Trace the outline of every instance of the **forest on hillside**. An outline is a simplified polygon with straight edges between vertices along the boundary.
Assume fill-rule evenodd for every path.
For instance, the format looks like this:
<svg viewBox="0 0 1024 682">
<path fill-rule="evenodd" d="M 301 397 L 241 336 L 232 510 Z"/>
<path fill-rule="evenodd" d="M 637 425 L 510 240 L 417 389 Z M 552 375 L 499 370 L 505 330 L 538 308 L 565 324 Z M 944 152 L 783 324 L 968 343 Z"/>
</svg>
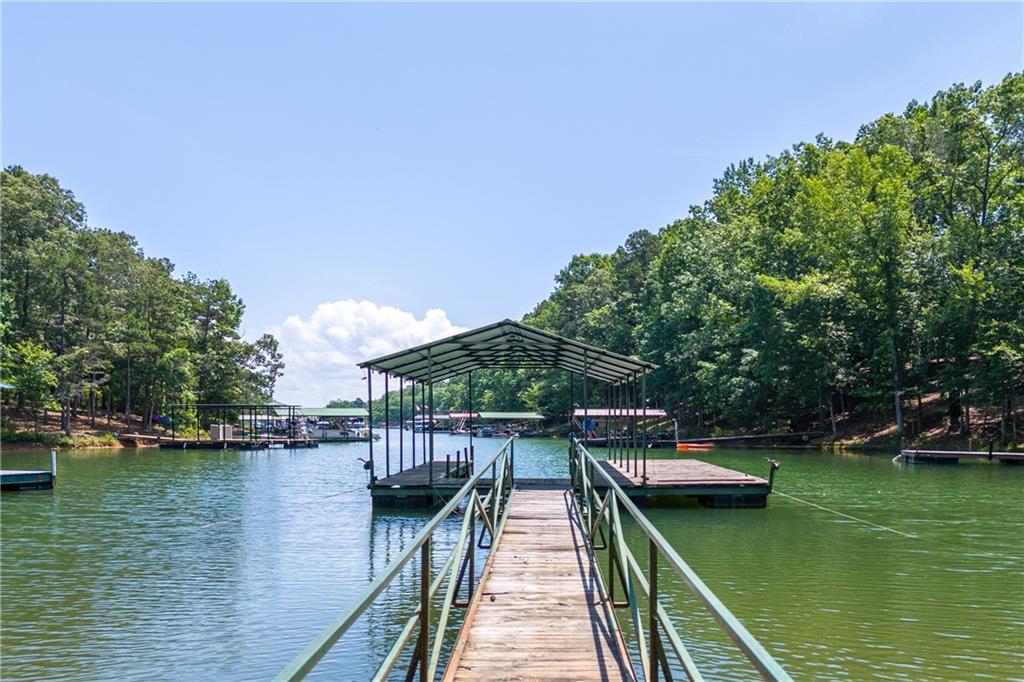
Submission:
<svg viewBox="0 0 1024 682">
<path fill-rule="evenodd" d="M 684 431 L 698 434 L 771 431 L 834 425 L 840 415 L 875 414 L 894 423 L 897 434 L 913 437 L 922 427 L 921 405 L 927 395 L 942 401 L 948 432 L 963 435 L 981 432 L 975 416 L 981 407 L 990 415 L 989 435 L 1005 442 L 1019 440 L 1018 414 L 1024 385 L 1024 74 L 1015 73 L 992 87 L 956 85 L 862 126 L 853 142 L 835 141 L 821 135 L 759 162 L 749 158 L 726 169 L 706 202 L 658 231 L 634 231 L 615 252 L 578 254 L 556 275 L 554 291 L 522 320 L 531 325 L 659 364 L 648 388 L 656 403 L 680 415 Z M 567 373 L 493 371 L 478 377 L 475 404 L 481 409 L 533 409 L 551 415 L 567 413 L 569 394 Z M 466 380 L 455 380 L 434 392 L 439 409 L 464 408 L 468 402 Z M 601 405 L 603 389 L 595 387 L 591 405 Z"/>
<path fill-rule="evenodd" d="M 876 415 L 912 438 L 923 429 L 922 403 L 941 401 L 948 433 L 1019 441 L 1024 373 L 1024 74 L 1014 73 L 991 87 L 956 85 L 862 126 L 853 142 L 818 137 L 762 160 L 747 159 L 731 166 L 714 183 L 711 198 L 660 230 L 636 230 L 612 253 L 575 254 L 555 278 L 555 289 L 523 319 L 527 324 L 659 364 L 648 384 L 652 404 L 672 410 L 686 434 L 737 433 L 832 427 L 853 415 Z M 252 402 L 270 399 L 284 363 L 272 335 L 248 343 L 239 334 L 244 305 L 225 280 L 176 275 L 169 260 L 147 257 L 130 234 L 91 227 L 82 204 L 53 177 L 11 166 L 0 175 L 2 262 L 0 329 L 2 379 L 16 387 L 3 396 L 26 412 L 59 411 L 65 431 L 78 414 L 136 414 L 147 427 L 174 402 Z M 554 416 L 568 412 L 570 391 L 566 372 L 493 371 L 477 376 L 474 406 L 480 410 L 530 409 Z M 460 377 L 434 389 L 438 410 L 468 408 L 468 384 Z M 589 404 L 601 405 L 604 389 L 593 385 Z"/>
<path fill-rule="evenodd" d="M 276 339 L 267 333 L 251 344 L 238 334 L 245 306 L 224 279 L 201 280 L 191 273 L 178 277 L 168 259 L 147 257 L 130 234 L 88 226 L 85 207 L 53 177 L 11 166 L 0 174 L 0 224 L 3 249 L 0 300 L 0 330 L 2 379 L 15 388 L 4 392 L 18 410 L 30 412 L 36 419 L 45 409 L 59 412 L 63 430 L 70 436 L 72 419 L 78 415 L 142 416 L 137 426 L 148 427 L 175 402 L 223 403 L 269 400 L 284 367 Z"/>
</svg>

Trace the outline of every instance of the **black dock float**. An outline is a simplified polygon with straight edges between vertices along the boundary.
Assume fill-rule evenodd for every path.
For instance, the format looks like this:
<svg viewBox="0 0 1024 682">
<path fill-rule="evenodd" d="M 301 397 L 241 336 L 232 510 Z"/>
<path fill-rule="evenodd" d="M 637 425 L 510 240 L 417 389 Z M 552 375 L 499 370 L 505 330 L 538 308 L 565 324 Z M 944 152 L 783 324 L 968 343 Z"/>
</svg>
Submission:
<svg viewBox="0 0 1024 682">
<path fill-rule="evenodd" d="M 927 450 L 905 449 L 900 452 L 901 460 L 906 463 L 958 464 L 960 460 L 997 461 L 1006 464 L 1019 464 L 1024 463 L 1024 452 L 963 451 Z"/>
</svg>

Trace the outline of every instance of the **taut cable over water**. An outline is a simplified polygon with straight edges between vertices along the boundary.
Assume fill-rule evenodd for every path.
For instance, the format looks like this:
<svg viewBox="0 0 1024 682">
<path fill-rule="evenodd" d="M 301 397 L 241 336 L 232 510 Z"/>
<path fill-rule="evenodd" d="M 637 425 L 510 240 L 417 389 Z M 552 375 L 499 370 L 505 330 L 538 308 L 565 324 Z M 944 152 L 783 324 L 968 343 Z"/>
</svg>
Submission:
<svg viewBox="0 0 1024 682">
<path fill-rule="evenodd" d="M 901 531 L 835 510 L 823 506 L 794 496 L 781 491 L 775 488 L 774 493 L 803 504 L 864 524 L 909 538 L 915 539 L 919 536 Z"/>
</svg>

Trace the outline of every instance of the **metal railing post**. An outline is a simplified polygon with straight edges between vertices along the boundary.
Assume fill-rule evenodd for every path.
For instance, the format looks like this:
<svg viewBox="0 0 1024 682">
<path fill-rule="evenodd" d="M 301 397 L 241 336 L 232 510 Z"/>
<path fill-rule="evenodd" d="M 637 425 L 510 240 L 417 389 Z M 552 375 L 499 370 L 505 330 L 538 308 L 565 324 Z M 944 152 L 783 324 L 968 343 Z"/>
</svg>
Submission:
<svg viewBox="0 0 1024 682">
<path fill-rule="evenodd" d="M 651 681 L 658 680 L 659 668 L 658 647 L 659 643 L 658 624 L 658 595 L 657 572 L 658 551 L 654 541 L 649 539 L 649 585 L 648 596 L 649 606 L 648 629 L 650 650 L 649 655 L 651 674 Z"/>
<path fill-rule="evenodd" d="M 421 603 L 419 625 L 420 630 L 419 649 L 417 655 L 419 662 L 421 682 L 425 682 L 428 678 L 429 658 L 430 581 L 431 563 L 431 538 L 427 538 L 421 549 L 421 580 L 420 593 Z"/>
<path fill-rule="evenodd" d="M 469 557 L 468 560 L 469 569 L 467 602 L 471 600 L 474 592 L 475 576 L 475 531 L 477 519 L 477 506 L 475 502 L 469 506 L 471 507 L 470 513 L 472 514 L 470 526 L 470 532 L 468 550 Z M 471 493 L 472 497 L 477 497 L 477 493 L 474 489 Z"/>
</svg>

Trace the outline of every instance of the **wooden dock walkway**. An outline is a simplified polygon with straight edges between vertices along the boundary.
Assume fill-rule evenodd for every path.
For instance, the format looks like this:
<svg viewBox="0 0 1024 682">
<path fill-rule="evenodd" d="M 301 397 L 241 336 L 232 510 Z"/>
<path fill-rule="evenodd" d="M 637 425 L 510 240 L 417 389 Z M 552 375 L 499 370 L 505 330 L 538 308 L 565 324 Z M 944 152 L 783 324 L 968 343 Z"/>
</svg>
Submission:
<svg viewBox="0 0 1024 682">
<path fill-rule="evenodd" d="M 636 680 L 635 676 L 608 602 L 599 586 L 598 569 L 587 550 L 586 540 L 575 519 L 569 490 L 556 488 L 544 490 L 517 490 L 510 499 L 504 530 L 492 551 L 456 643 L 443 680 Z"/>
</svg>

